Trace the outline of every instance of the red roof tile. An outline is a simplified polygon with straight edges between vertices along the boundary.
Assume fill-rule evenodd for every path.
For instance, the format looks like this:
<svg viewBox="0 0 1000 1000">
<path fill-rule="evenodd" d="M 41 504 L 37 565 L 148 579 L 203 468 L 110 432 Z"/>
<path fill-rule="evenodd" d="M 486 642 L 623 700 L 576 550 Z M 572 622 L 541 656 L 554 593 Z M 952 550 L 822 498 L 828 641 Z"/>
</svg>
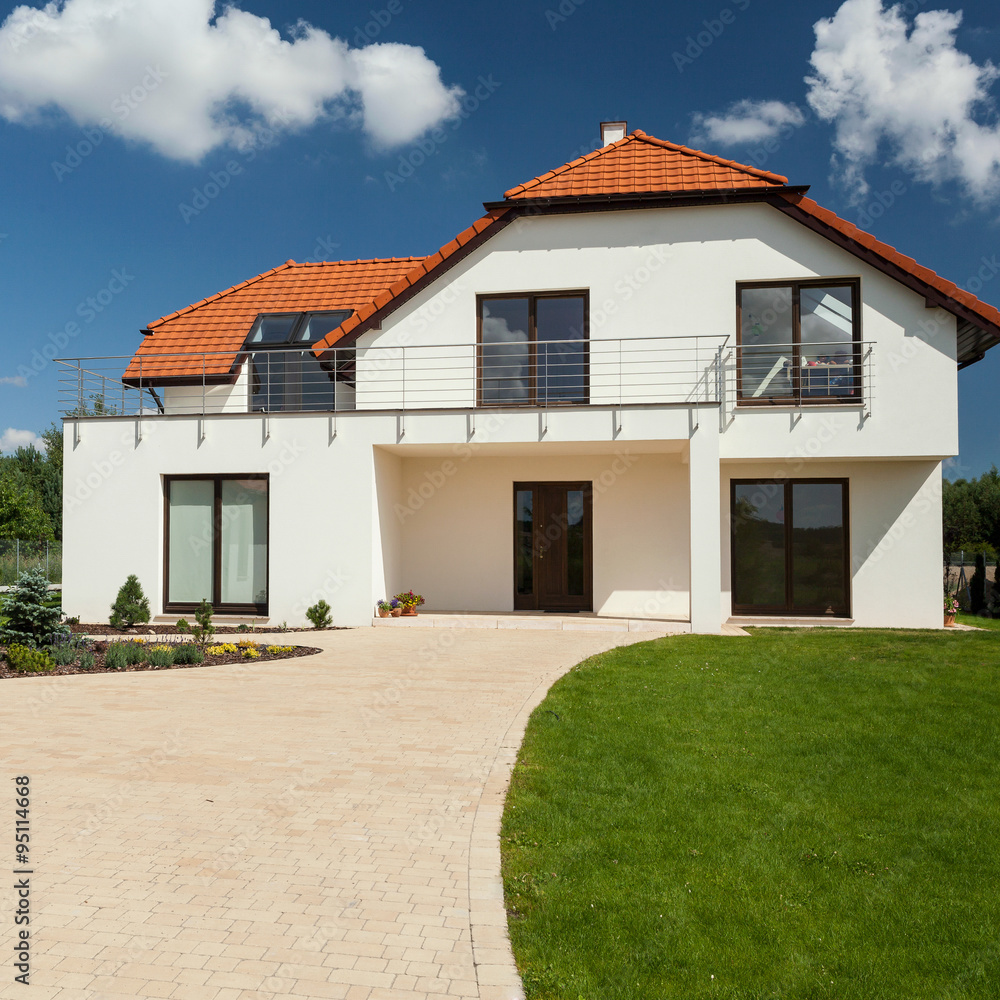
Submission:
<svg viewBox="0 0 1000 1000">
<path fill-rule="evenodd" d="M 386 290 L 372 301 L 360 308 L 335 330 L 313 345 L 318 356 L 325 348 L 331 346 L 355 331 L 382 309 L 401 296 L 427 275 L 450 266 L 452 257 L 471 241 L 499 223 L 507 214 L 508 209 L 499 209 L 488 212 L 435 253 L 426 258 L 421 258 L 419 263 L 408 271 Z"/>
<path fill-rule="evenodd" d="M 1000 338 L 1000 312 L 797 192 L 788 190 L 786 177 L 651 137 L 638 130 L 618 141 L 505 192 L 509 206 L 496 206 L 430 257 L 310 264 L 290 262 L 152 323 L 151 330 L 125 375 L 138 376 L 138 359 L 142 357 L 142 376 L 202 375 L 201 359 L 168 361 L 161 355 L 172 352 L 219 351 L 224 353 L 205 369 L 209 373 L 227 374 L 258 313 L 350 308 L 352 316 L 312 346 L 317 355 L 350 335 L 363 333 L 404 301 L 418 287 L 450 268 L 473 240 L 483 241 L 516 216 L 518 206 L 542 199 L 639 194 L 745 191 L 753 198 L 761 194 L 773 204 L 787 204 L 789 214 L 822 231 L 824 226 L 881 260 L 889 274 L 897 267 L 955 309 L 972 314 L 989 338 Z"/>
<path fill-rule="evenodd" d="M 624 138 L 504 192 L 507 200 L 694 191 L 725 190 L 786 186 L 788 182 L 786 177 L 741 164 L 649 136 L 640 130 L 635 130 Z"/>
<path fill-rule="evenodd" d="M 866 250 L 917 279 L 944 298 L 949 299 L 973 313 L 993 336 L 1000 337 L 1000 311 L 928 268 L 918 264 L 911 258 L 821 206 L 813 200 L 800 194 L 782 191 L 779 196 L 790 205 L 857 244 Z"/>
<path fill-rule="evenodd" d="M 365 308 L 372 299 L 414 268 L 424 257 L 408 257 L 336 262 L 298 263 L 291 261 L 150 323 L 149 330 L 125 374 L 126 378 L 138 377 L 141 368 L 143 378 L 202 374 L 202 359 L 164 358 L 164 354 L 196 352 L 223 352 L 204 361 L 204 371 L 209 374 L 228 373 L 258 314 Z"/>
</svg>

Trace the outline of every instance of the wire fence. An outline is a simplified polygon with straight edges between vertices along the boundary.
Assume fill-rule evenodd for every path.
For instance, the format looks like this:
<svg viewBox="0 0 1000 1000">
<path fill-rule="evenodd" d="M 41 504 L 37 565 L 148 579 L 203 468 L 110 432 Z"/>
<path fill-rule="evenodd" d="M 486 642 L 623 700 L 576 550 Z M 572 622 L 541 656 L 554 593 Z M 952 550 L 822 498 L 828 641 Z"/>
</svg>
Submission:
<svg viewBox="0 0 1000 1000">
<path fill-rule="evenodd" d="M 41 570 L 52 584 L 62 584 L 62 541 L 56 541 L 25 539 L 0 539 L 0 586 L 9 586 L 16 583 L 21 573 L 33 569 Z"/>
</svg>

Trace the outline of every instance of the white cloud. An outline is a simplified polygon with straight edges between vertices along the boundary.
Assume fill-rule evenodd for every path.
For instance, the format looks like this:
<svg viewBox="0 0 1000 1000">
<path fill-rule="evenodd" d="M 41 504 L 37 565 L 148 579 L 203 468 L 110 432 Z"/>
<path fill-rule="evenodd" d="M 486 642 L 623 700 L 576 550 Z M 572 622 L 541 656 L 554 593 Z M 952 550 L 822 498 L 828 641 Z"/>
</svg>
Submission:
<svg viewBox="0 0 1000 1000">
<path fill-rule="evenodd" d="M 31 431 L 8 427 L 0 436 L 0 452 L 8 454 L 14 451 L 19 447 L 32 445 L 38 450 L 44 453 L 45 449 L 45 442 L 40 436 Z"/>
<path fill-rule="evenodd" d="M 4 377 L 0 377 L 0 385 L 11 385 L 23 388 L 27 386 L 27 379 L 23 376 L 6 376 Z"/>
<path fill-rule="evenodd" d="M 777 101 L 756 101 L 745 99 L 736 102 L 723 112 L 714 114 L 694 114 L 692 122 L 693 132 L 689 142 L 697 146 L 732 146 L 760 142 L 775 138 L 783 131 L 800 127 L 805 123 L 805 115 L 797 106 Z"/>
<path fill-rule="evenodd" d="M 439 69 L 418 46 L 375 44 L 358 49 L 300 20 L 285 37 L 265 19 L 228 5 L 217 17 L 214 0 L 62 0 L 40 8 L 17 6 L 0 27 L 0 116 L 30 125 L 59 109 L 82 127 L 101 127 L 124 138 L 146 143 L 167 157 L 195 162 L 219 145 L 245 147 L 275 122 L 289 128 L 306 127 L 326 117 L 359 124 L 378 147 L 406 144 L 459 110 L 460 89 L 443 85 Z"/>
<path fill-rule="evenodd" d="M 956 181 L 981 203 L 1000 197 L 1000 127 L 996 123 L 989 90 L 1000 74 L 991 62 L 980 65 L 955 47 L 955 33 L 962 20 L 962 13 L 941 10 L 918 13 L 911 27 L 900 5 L 884 9 L 881 0 L 846 0 L 833 17 L 815 24 L 816 44 L 811 60 L 813 75 L 807 78 L 809 104 L 819 117 L 836 125 L 834 166 L 846 184 L 862 197 L 869 189 L 864 177 L 866 167 L 880 160 L 896 165 L 924 182 Z"/>
</svg>

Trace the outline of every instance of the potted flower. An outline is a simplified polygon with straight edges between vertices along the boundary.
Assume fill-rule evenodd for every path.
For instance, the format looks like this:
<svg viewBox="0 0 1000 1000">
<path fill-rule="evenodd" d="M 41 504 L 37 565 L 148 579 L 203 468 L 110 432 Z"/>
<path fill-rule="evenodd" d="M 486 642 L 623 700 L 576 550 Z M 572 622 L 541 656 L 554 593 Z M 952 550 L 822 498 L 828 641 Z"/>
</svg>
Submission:
<svg viewBox="0 0 1000 1000">
<path fill-rule="evenodd" d="M 392 602 L 386 599 L 382 599 L 377 602 L 378 617 L 382 618 L 389 617 L 392 612 Z"/>
<path fill-rule="evenodd" d="M 417 613 L 416 608 L 425 603 L 424 597 L 411 591 L 398 593 L 395 598 L 399 603 L 402 609 L 402 615 L 407 616 L 415 616 Z"/>
<path fill-rule="evenodd" d="M 394 597 L 390 602 L 391 616 L 396 617 L 400 617 L 403 612 L 403 608 L 399 601 Z"/>
<path fill-rule="evenodd" d="M 945 627 L 952 627 L 955 623 L 957 613 L 959 609 L 959 603 L 957 597 L 949 594 L 945 594 L 943 610 L 944 612 L 944 623 Z"/>
</svg>

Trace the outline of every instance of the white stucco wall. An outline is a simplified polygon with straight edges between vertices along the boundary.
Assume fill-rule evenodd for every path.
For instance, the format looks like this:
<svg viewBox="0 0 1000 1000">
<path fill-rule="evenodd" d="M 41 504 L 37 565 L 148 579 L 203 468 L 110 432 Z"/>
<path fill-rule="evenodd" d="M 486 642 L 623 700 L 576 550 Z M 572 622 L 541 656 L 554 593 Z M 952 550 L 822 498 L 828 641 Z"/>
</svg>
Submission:
<svg viewBox="0 0 1000 1000">
<path fill-rule="evenodd" d="M 720 488 L 724 518 L 727 525 L 730 511 L 730 483 L 731 479 L 810 478 L 847 478 L 849 482 L 849 517 L 851 568 L 851 613 L 856 625 L 868 627 L 942 628 L 942 480 L 940 463 L 923 461 L 851 462 L 808 461 L 794 464 L 763 462 L 722 464 Z M 723 606 L 731 607 L 731 540 L 728 530 L 723 534 Z"/>
</svg>

